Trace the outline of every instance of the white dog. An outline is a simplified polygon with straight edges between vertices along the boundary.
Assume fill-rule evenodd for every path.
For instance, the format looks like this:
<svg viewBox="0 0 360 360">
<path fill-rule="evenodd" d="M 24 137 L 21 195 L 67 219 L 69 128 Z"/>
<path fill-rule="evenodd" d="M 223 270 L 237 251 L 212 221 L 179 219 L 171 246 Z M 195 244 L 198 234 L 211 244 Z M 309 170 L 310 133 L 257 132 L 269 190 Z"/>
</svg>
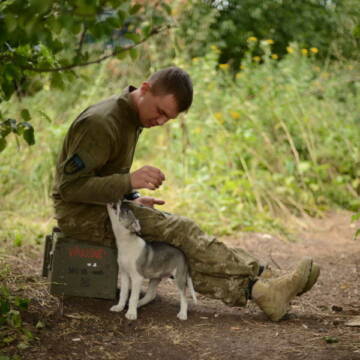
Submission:
<svg viewBox="0 0 360 360">
<path fill-rule="evenodd" d="M 140 225 L 131 210 L 125 207 L 119 202 L 115 208 L 111 205 L 106 205 L 111 222 L 116 241 L 118 252 L 119 275 L 118 280 L 121 290 L 118 304 L 111 307 L 111 311 L 119 312 L 123 310 L 127 302 L 130 284 L 131 280 L 131 294 L 126 318 L 130 320 L 137 320 L 137 308 L 142 306 L 153 300 L 156 296 L 156 289 L 162 278 L 174 275 L 180 294 L 180 310 L 176 317 L 182 320 L 186 320 L 188 306 L 185 292 L 188 285 L 195 304 L 197 301 L 195 293 L 184 254 L 176 248 L 170 245 L 159 242 L 146 243 L 142 238 L 137 235 L 140 230 Z M 140 289 L 144 278 L 150 279 L 149 286 L 144 297 L 139 302 Z"/>
</svg>

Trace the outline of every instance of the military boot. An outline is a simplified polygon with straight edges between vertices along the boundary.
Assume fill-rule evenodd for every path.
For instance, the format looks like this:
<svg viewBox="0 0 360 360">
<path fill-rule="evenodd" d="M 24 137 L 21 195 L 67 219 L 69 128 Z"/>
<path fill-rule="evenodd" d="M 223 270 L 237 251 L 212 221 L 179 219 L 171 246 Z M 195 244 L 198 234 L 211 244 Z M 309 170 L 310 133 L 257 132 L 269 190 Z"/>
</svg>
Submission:
<svg viewBox="0 0 360 360">
<path fill-rule="evenodd" d="M 300 296 L 311 289 L 316 282 L 320 274 L 320 268 L 318 264 L 312 263 L 312 265 L 308 279 L 308 280 L 302 292 L 298 293 L 297 296 Z"/>
<path fill-rule="evenodd" d="M 279 321 L 288 311 L 290 307 L 290 301 L 298 294 L 302 293 L 306 287 L 312 267 L 312 258 L 304 258 L 293 271 L 276 278 L 264 278 L 260 277 L 254 285 L 252 289 L 252 298 L 255 302 L 272 321 Z"/>
<path fill-rule="evenodd" d="M 320 267 L 316 263 L 312 263 L 312 264 L 308 280 L 304 288 L 301 292 L 296 295 L 300 296 L 311 289 L 313 287 L 317 280 L 320 274 Z M 287 273 L 283 270 L 274 269 L 267 265 L 261 275 L 262 280 L 263 279 L 267 279 L 277 277 L 279 277 Z"/>
</svg>

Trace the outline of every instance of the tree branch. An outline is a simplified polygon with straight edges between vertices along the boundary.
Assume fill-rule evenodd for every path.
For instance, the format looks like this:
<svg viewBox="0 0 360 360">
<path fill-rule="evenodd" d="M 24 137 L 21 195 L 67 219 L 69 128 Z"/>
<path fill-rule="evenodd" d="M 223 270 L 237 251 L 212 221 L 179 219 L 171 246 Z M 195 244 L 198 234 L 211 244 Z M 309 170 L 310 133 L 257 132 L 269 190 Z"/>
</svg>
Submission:
<svg viewBox="0 0 360 360">
<path fill-rule="evenodd" d="M 30 66 L 20 66 L 21 69 L 30 71 L 39 72 L 39 73 L 44 72 L 54 72 L 70 70 L 75 68 L 82 67 L 102 62 L 107 59 L 113 57 L 140 45 L 146 41 L 151 37 L 160 33 L 172 27 L 168 24 L 161 28 L 153 29 L 151 33 L 147 37 L 143 39 L 139 42 L 131 46 L 118 50 L 114 50 L 111 54 L 105 55 L 95 60 L 89 61 L 84 63 L 76 64 L 72 64 L 64 66 L 53 68 L 37 68 Z"/>
</svg>

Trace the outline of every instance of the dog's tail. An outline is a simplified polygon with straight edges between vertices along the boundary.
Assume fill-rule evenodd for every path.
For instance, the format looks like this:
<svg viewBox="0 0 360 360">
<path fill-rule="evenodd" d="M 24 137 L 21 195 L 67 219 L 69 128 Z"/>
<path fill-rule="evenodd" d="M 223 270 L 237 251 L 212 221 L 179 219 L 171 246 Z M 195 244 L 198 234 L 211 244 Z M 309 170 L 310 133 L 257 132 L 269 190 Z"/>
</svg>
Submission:
<svg viewBox="0 0 360 360">
<path fill-rule="evenodd" d="M 194 289 L 192 280 L 189 274 L 188 273 L 187 280 L 187 285 L 190 291 L 190 293 L 192 297 L 195 304 L 197 304 L 197 299 L 196 294 Z"/>
</svg>

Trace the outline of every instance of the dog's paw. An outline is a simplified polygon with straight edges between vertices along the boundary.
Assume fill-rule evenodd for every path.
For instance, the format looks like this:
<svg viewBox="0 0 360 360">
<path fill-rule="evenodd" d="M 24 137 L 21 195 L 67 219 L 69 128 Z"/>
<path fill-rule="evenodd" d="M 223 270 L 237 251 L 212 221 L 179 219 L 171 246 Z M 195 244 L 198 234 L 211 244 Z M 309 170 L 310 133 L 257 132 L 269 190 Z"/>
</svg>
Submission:
<svg viewBox="0 0 360 360">
<path fill-rule="evenodd" d="M 187 313 L 183 312 L 179 312 L 177 315 L 177 317 L 181 320 L 187 320 Z"/>
<path fill-rule="evenodd" d="M 110 310 L 110 311 L 115 312 L 119 312 L 123 311 L 124 307 L 124 306 L 115 305 L 111 307 Z"/>
<path fill-rule="evenodd" d="M 129 320 L 136 320 L 137 318 L 137 313 L 130 312 L 128 311 L 125 315 L 125 317 Z"/>
</svg>

